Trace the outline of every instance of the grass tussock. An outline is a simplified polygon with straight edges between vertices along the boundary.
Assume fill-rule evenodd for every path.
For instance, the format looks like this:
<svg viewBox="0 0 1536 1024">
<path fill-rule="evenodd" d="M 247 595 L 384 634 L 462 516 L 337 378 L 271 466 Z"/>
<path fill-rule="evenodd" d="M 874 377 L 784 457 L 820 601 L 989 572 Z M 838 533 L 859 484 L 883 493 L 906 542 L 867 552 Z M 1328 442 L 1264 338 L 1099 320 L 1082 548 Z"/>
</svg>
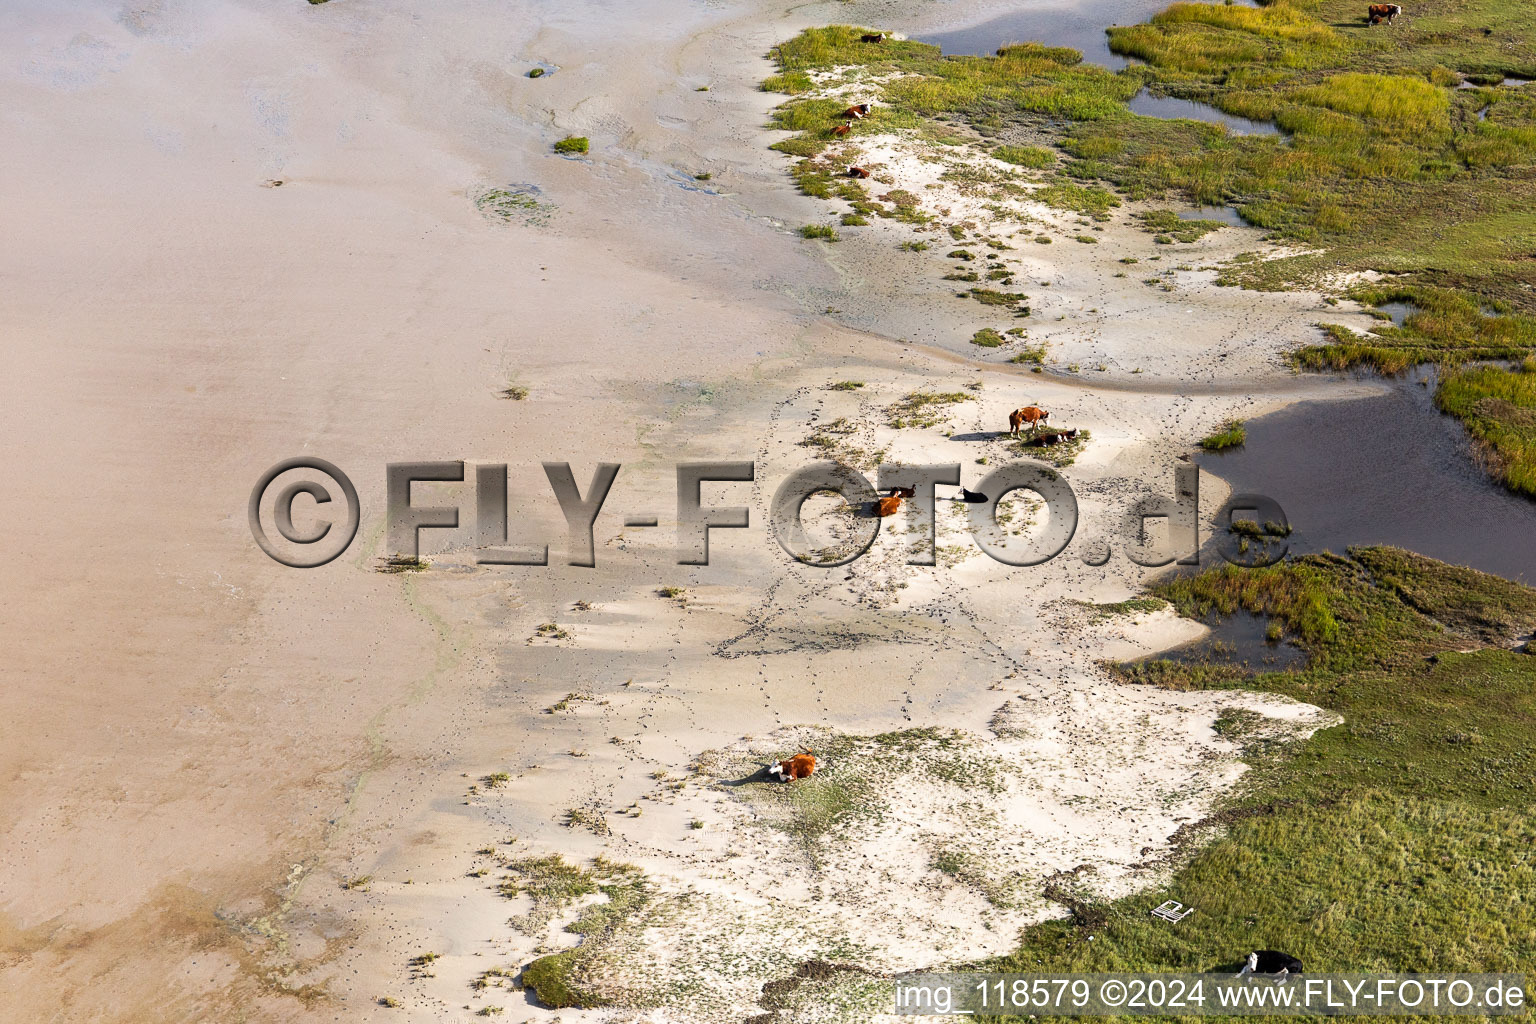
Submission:
<svg viewBox="0 0 1536 1024">
<path fill-rule="evenodd" d="M 554 143 L 554 152 L 561 154 L 585 154 L 589 152 L 589 141 L 586 137 L 574 136 L 568 136 Z"/>
<path fill-rule="evenodd" d="M 1215 431 L 1199 441 L 1199 446 L 1206 451 L 1220 451 L 1243 445 L 1246 440 L 1246 430 L 1244 422 L 1239 420 L 1229 420 L 1223 424 Z"/>
<path fill-rule="evenodd" d="M 1035 169 L 1046 169 L 1054 166 L 1057 161 L 1056 155 L 1048 148 L 1036 146 L 1024 146 L 1002 145 L 992 150 L 990 155 L 1009 164 Z"/>
<path fill-rule="evenodd" d="M 1145 231 L 1167 237 L 1177 242 L 1190 243 L 1197 241 L 1206 234 L 1220 229 L 1225 226 L 1222 222 L 1208 219 L 1184 219 L 1179 217 L 1176 212 L 1170 209 L 1155 209 L 1136 214 L 1135 218 Z"/>
</svg>

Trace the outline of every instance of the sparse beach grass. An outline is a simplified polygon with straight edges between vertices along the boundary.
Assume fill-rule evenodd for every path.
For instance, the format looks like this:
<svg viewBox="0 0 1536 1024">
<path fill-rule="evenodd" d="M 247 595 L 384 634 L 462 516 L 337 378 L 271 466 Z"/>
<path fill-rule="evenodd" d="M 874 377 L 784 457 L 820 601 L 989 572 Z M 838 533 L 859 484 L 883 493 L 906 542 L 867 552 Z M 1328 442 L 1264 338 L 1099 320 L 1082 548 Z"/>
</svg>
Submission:
<svg viewBox="0 0 1536 1024">
<path fill-rule="evenodd" d="M 571 865 L 557 855 L 514 862 L 510 867 L 520 890 L 533 897 L 536 914 L 545 922 L 581 897 L 600 892 L 605 899 L 587 906 L 564 930 L 583 937 L 578 947 L 534 960 L 523 969 L 519 980 L 543 1005 L 553 1008 L 596 1008 L 609 1002 L 599 991 L 592 967 L 605 953 L 607 941 L 627 922 L 644 911 L 651 900 L 652 890 L 639 869 L 598 856 L 589 867 Z"/>
<path fill-rule="evenodd" d="M 958 403 L 973 401 L 975 397 L 964 392 L 935 392 L 913 391 L 891 405 L 887 411 L 889 425 L 898 429 L 906 427 L 934 427 L 947 419 L 949 407 Z"/>
</svg>

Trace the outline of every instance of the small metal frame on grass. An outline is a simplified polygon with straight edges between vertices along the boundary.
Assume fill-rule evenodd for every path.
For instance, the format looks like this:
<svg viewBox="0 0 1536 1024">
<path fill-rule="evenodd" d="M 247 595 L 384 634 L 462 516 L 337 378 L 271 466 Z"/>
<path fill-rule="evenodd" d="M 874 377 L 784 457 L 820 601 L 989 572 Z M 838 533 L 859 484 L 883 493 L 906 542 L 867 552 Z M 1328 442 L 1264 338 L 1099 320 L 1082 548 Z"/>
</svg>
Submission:
<svg viewBox="0 0 1536 1024">
<path fill-rule="evenodd" d="M 1161 904 L 1150 912 L 1154 916 L 1175 923 L 1180 921 L 1194 912 L 1195 908 L 1191 907 L 1186 907 L 1178 901 L 1168 900 Z"/>
</svg>

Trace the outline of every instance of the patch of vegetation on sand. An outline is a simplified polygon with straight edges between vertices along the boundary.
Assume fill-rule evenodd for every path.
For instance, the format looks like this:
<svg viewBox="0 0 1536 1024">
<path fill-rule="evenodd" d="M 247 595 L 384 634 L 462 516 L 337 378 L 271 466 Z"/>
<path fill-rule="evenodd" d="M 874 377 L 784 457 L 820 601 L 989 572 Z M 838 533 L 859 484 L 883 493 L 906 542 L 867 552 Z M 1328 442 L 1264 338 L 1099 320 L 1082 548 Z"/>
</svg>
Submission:
<svg viewBox="0 0 1536 1024">
<path fill-rule="evenodd" d="M 1207 451 L 1221 451 L 1243 445 L 1246 441 L 1246 428 L 1243 420 L 1227 420 L 1215 431 L 1201 439 L 1198 443 L 1201 448 Z"/>
<path fill-rule="evenodd" d="M 376 567 L 375 571 L 382 574 L 399 574 L 424 572 L 430 568 L 430 561 L 421 557 L 397 555 L 380 561 Z"/>
<path fill-rule="evenodd" d="M 1074 437 L 1065 437 L 1065 430 L 1047 427 L 1034 434 L 1027 434 L 1009 445 L 1010 452 L 1033 461 L 1042 462 L 1060 469 L 1074 464 L 1078 456 L 1082 454 L 1091 438 L 1091 432 L 1086 429 L 1079 429 Z"/>
<path fill-rule="evenodd" d="M 1000 291 L 986 288 L 971 288 L 968 294 L 973 298 L 985 305 L 999 306 L 1022 302 L 1028 297 L 1024 294 Z M 1023 311 L 1029 307 L 1020 307 Z"/>
<path fill-rule="evenodd" d="M 900 778 L 919 771 L 927 778 L 972 792 L 1001 793 L 1005 784 L 999 767 L 972 738 L 952 730 L 922 728 L 863 737 L 822 731 L 802 737 L 803 746 L 813 748 L 818 760 L 814 775 L 787 785 L 762 773 L 764 761 L 743 750 L 711 751 L 699 757 L 700 768 L 711 776 L 730 780 L 756 776 L 755 781 L 729 787 L 730 796 L 752 805 L 761 825 L 787 833 L 814 866 L 838 832 L 857 821 L 879 821 L 890 811 L 886 795 Z M 781 756 L 799 752 L 785 749 Z"/>
<path fill-rule="evenodd" d="M 541 193 L 537 186 L 522 184 L 486 189 L 474 194 L 472 200 L 477 210 L 489 218 L 509 223 L 518 222 L 533 225 L 545 225 L 556 207 L 539 199 Z"/>
<path fill-rule="evenodd" d="M 1536 934 L 1536 905 L 1522 895 L 1536 890 L 1536 743 L 1536 657 L 1512 648 L 1536 626 L 1536 589 L 1393 549 L 1363 547 L 1343 556 L 1313 555 L 1255 571 L 1229 567 L 1162 583 L 1152 589 L 1186 616 L 1250 614 L 1265 616 L 1308 655 L 1299 670 L 1253 673 L 1236 664 L 1147 661 L 1118 667 L 1127 682 L 1181 689 L 1244 689 L 1280 694 L 1332 709 L 1343 721 L 1304 740 L 1267 743 L 1226 711 L 1217 725 L 1255 767 L 1240 790 L 1208 819 L 1182 827 L 1176 840 L 1212 839 L 1188 858 L 1162 887 L 1095 907 L 1094 942 L 1086 942 L 1080 917 L 1027 928 L 1018 951 L 983 966 L 989 971 L 1224 970 L 1252 948 L 1278 948 L 1300 956 L 1309 971 L 1530 971 L 1536 968 L 1536 948 L 1523 938 Z M 1196 917 L 1176 926 L 1149 916 L 1150 909 L 1170 897 L 1196 907 Z"/>
<path fill-rule="evenodd" d="M 654 894 L 643 873 L 632 866 L 597 857 L 589 868 L 572 865 L 555 856 L 517 861 L 510 865 L 515 879 L 525 880 L 525 892 L 534 897 L 535 905 L 550 911 L 544 922 L 579 898 L 600 892 L 606 899 L 586 907 L 564 930 L 583 937 L 577 948 L 538 958 L 525 967 L 519 980 L 543 1005 L 553 1008 L 592 1008 L 607 1005 L 611 1000 L 601 991 L 600 972 L 594 969 L 602 959 L 609 941 L 645 911 Z"/>
<path fill-rule="evenodd" d="M 830 225 L 818 224 L 805 224 L 798 230 L 801 237 L 807 239 L 820 239 L 832 242 L 839 241 L 839 236 L 835 228 Z"/>
<path fill-rule="evenodd" d="M 1195 242 L 1206 234 L 1220 229 L 1225 226 L 1222 222 L 1208 219 L 1184 219 L 1179 217 L 1176 212 L 1170 209 L 1155 209 L 1137 213 L 1135 216 L 1144 230 L 1170 240 L 1185 243 Z"/>
<path fill-rule="evenodd" d="M 554 143 L 554 152 L 562 154 L 585 154 L 589 152 L 589 138 L 578 136 L 568 136 Z"/>
<path fill-rule="evenodd" d="M 947 420 L 949 407 L 958 403 L 973 401 L 975 396 L 962 392 L 933 392 L 915 391 L 907 394 L 887 408 L 887 418 L 890 426 L 895 428 L 912 427 L 932 427 Z"/>
<path fill-rule="evenodd" d="M 1001 145 L 991 150 L 990 156 L 1008 163 L 1034 169 L 1044 169 L 1054 166 L 1057 160 L 1056 156 L 1048 147 Z"/>
<path fill-rule="evenodd" d="M 1001 347 L 1005 342 L 1003 335 L 993 328 L 982 328 L 973 334 L 971 340 L 972 344 L 980 347 L 991 348 Z"/>
<path fill-rule="evenodd" d="M 1113 616 L 1156 612 L 1168 607 L 1168 601 L 1158 597 L 1143 596 L 1112 603 L 1098 603 L 1083 601 L 1075 601 L 1074 603 L 1090 611 L 1095 620 L 1108 618 Z"/>
</svg>

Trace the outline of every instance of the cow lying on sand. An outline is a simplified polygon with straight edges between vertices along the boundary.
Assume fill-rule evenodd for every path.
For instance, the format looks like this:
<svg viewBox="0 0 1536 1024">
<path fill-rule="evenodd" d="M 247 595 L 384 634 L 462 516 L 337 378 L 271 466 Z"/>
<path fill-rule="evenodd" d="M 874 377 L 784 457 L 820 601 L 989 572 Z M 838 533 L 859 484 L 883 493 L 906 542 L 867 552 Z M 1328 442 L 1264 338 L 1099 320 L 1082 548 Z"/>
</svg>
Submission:
<svg viewBox="0 0 1536 1024">
<path fill-rule="evenodd" d="M 1072 441 L 1077 437 L 1079 432 L 1077 428 L 1066 429 L 1044 434 L 1038 436 L 1036 443 L 1045 446 L 1049 446 Z"/>
<path fill-rule="evenodd" d="M 888 495 L 880 498 L 877 503 L 876 508 L 877 515 L 882 518 L 893 515 L 899 510 L 901 499 L 906 498 L 911 499 L 915 494 L 915 488 L 902 488 L 892 487 Z"/>
<path fill-rule="evenodd" d="M 1046 425 L 1050 414 L 1040 407 L 1031 405 L 1015 410 L 1009 414 L 1010 436 L 1017 436 L 1023 426 L 1029 425 L 1031 434 L 1037 433 L 1040 427 Z"/>
<path fill-rule="evenodd" d="M 815 772 L 816 758 L 813 751 L 807 748 L 805 752 L 774 763 L 766 769 L 768 774 L 776 777 L 783 782 L 807 778 Z"/>
<path fill-rule="evenodd" d="M 1374 3 L 1368 6 L 1367 20 L 1369 25 L 1373 26 L 1384 21 L 1388 24 L 1392 24 L 1396 16 L 1402 13 L 1402 7 L 1397 4 Z"/>
</svg>

